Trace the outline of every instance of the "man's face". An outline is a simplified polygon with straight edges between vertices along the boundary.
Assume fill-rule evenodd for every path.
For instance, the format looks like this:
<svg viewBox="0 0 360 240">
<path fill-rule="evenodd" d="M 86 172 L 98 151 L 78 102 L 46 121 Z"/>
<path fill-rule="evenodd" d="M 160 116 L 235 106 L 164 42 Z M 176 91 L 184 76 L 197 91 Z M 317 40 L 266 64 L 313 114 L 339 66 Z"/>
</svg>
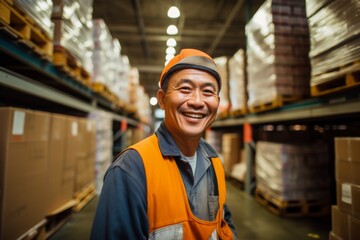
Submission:
<svg viewBox="0 0 360 240">
<path fill-rule="evenodd" d="M 212 123 L 215 119 L 220 100 L 218 95 L 219 87 L 216 79 L 210 74 L 204 71 L 193 69 L 186 69 L 175 72 L 169 79 L 167 91 L 159 90 L 158 93 L 158 99 L 160 107 L 165 111 L 165 124 L 169 131 L 179 137 L 201 137 L 203 133 Z"/>
</svg>

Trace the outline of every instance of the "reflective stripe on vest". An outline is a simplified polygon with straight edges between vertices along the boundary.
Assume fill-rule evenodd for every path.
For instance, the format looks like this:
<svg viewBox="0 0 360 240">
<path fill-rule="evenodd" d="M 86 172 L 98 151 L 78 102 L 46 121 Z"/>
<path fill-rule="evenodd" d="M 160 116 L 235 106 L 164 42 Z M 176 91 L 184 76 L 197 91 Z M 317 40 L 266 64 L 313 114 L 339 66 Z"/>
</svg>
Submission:
<svg viewBox="0 0 360 240">
<path fill-rule="evenodd" d="M 215 228 L 220 239 L 233 239 L 231 230 L 223 218 L 223 210 L 226 196 L 225 177 L 222 164 L 219 158 L 213 158 L 212 162 L 218 183 L 219 201 L 219 210 L 214 221 L 207 221 L 199 219 L 193 214 L 189 205 L 186 190 L 180 173 L 174 158 L 162 157 L 157 138 L 155 134 L 138 143 L 130 147 L 138 151 L 143 161 L 146 175 L 147 185 L 148 218 L 149 224 L 149 237 L 161 231 L 165 234 L 172 232 L 172 237 L 177 236 L 173 239 L 209 239 Z M 163 239 L 169 239 L 167 234 Z M 162 239 L 159 234 L 157 239 Z"/>
</svg>

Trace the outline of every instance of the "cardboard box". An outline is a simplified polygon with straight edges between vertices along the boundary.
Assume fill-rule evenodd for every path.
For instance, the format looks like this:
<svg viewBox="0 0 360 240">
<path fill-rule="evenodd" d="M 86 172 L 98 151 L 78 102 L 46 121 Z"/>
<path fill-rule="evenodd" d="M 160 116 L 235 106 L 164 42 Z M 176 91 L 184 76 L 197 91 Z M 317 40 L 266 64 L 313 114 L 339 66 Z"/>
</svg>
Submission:
<svg viewBox="0 0 360 240">
<path fill-rule="evenodd" d="M 73 196 L 74 188 L 73 182 L 74 172 L 73 167 L 71 167 L 71 162 L 66 165 L 66 159 L 67 135 L 70 134 L 70 122 L 69 118 L 63 115 L 56 114 L 52 114 L 51 120 L 51 124 L 49 146 L 48 171 L 47 185 L 48 201 L 46 212 L 46 215 L 50 215 L 50 214 L 63 206 L 67 203 L 72 200 Z"/>
<path fill-rule="evenodd" d="M 349 214 L 342 211 L 338 208 L 339 207 L 335 205 L 333 206 L 332 207 L 332 232 L 341 239 L 343 239 L 356 240 L 360 238 L 360 219 L 358 219 Z"/>
<path fill-rule="evenodd" d="M 360 164 L 360 137 L 338 137 L 336 138 L 335 139 L 335 155 L 336 161 L 346 161 Z"/>
<path fill-rule="evenodd" d="M 78 119 L 79 127 L 79 145 L 78 154 L 76 159 L 75 174 L 75 192 L 77 193 L 86 188 L 89 184 L 94 183 L 95 177 L 95 160 L 96 138 L 96 133 L 95 124 L 92 120 L 86 119 Z"/>
<path fill-rule="evenodd" d="M 332 231 L 330 231 L 329 236 L 329 240 L 344 240 L 338 236 Z"/>
<path fill-rule="evenodd" d="M 360 162 L 353 162 L 340 160 L 336 160 L 335 165 L 335 170 L 336 180 L 338 181 L 345 182 L 357 185 L 360 185 Z"/>
<path fill-rule="evenodd" d="M 360 219 L 360 186 L 351 184 L 345 182 L 337 181 L 337 204 L 340 210 Z"/>
<path fill-rule="evenodd" d="M 349 216 L 347 213 L 343 212 L 339 209 L 337 205 L 333 205 L 332 208 L 332 232 L 339 237 L 341 238 L 339 239 L 349 239 L 350 228 L 349 223 Z"/>
<path fill-rule="evenodd" d="M 66 154 L 64 166 L 64 172 L 65 176 L 64 177 L 67 181 L 71 181 L 74 187 L 73 188 L 73 195 L 74 195 L 76 191 L 75 187 L 76 175 L 76 164 L 80 149 L 80 140 L 79 125 L 78 118 L 76 117 L 69 117 L 69 130 L 67 135 L 66 146 Z"/>
<path fill-rule="evenodd" d="M 19 237 L 44 219 L 45 215 L 45 207 L 46 191 L 47 165 L 50 122 L 50 115 L 46 113 L 27 110 L 17 108 L 5 107 L 0 109 L 0 125 L 3 129 L 0 132 L 0 188 L 1 196 L 0 209 L 1 214 L 0 225 L 0 239 L 15 239 Z"/>
<path fill-rule="evenodd" d="M 241 154 L 241 144 L 242 139 L 240 135 L 241 134 L 231 133 L 224 133 L 222 136 L 222 148 L 223 162 L 226 175 L 230 175 L 232 171 L 233 166 L 241 160 L 240 158 Z"/>
</svg>

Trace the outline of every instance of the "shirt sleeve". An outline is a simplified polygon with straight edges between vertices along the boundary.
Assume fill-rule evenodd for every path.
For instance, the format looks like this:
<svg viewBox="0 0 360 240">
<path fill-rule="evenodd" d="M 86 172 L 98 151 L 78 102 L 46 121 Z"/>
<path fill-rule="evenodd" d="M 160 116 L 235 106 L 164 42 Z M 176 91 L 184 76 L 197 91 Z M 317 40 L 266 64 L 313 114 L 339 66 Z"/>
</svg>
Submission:
<svg viewBox="0 0 360 240">
<path fill-rule="evenodd" d="M 233 234 L 234 238 L 234 240 L 237 240 L 238 238 L 237 232 L 233 223 L 231 219 L 231 213 L 229 209 L 225 203 L 224 209 L 223 210 L 225 214 L 224 215 L 225 220 L 230 228 Z"/>
<path fill-rule="evenodd" d="M 106 240 L 119 239 L 148 239 L 147 200 L 145 170 L 141 159 L 138 153 L 134 150 L 128 150 L 118 157 L 110 167 L 107 172 L 104 178 L 104 182 L 95 214 L 90 239 L 95 240 L 108 239 Z"/>
</svg>

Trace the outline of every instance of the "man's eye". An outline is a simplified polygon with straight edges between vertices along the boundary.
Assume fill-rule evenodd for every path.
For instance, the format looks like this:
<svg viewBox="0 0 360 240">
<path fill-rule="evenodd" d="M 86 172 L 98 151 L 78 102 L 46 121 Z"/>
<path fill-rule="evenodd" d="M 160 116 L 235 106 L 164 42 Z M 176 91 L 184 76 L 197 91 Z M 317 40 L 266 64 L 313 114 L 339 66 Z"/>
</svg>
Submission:
<svg viewBox="0 0 360 240">
<path fill-rule="evenodd" d="M 212 90 L 206 89 L 204 91 L 205 94 L 214 94 L 216 93 Z"/>
<path fill-rule="evenodd" d="M 186 92 L 192 91 L 191 90 L 191 88 L 189 87 L 181 87 L 180 90 Z"/>
</svg>

